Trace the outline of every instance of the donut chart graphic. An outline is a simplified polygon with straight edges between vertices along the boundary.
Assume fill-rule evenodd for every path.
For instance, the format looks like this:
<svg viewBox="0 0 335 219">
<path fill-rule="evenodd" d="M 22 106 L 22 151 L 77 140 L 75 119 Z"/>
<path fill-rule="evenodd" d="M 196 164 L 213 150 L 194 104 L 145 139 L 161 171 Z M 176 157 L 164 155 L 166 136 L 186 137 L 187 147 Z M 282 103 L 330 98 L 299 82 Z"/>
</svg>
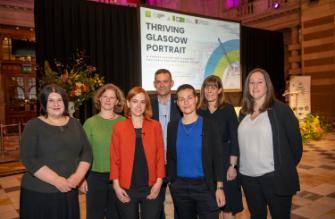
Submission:
<svg viewBox="0 0 335 219">
<path fill-rule="evenodd" d="M 218 47 L 215 49 L 209 58 L 206 65 L 205 70 L 205 78 L 210 75 L 216 75 L 223 79 L 225 78 L 224 74 L 234 70 L 234 69 L 239 71 L 240 65 L 240 43 L 238 39 L 231 40 L 221 43 L 220 39 L 218 39 L 219 43 Z"/>
</svg>

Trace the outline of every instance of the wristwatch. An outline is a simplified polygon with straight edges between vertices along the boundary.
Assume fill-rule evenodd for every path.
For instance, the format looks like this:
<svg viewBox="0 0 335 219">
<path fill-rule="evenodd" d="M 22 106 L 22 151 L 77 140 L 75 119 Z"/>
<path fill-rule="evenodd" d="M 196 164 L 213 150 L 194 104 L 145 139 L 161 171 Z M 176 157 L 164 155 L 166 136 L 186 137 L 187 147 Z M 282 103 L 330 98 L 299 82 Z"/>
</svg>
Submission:
<svg viewBox="0 0 335 219">
<path fill-rule="evenodd" d="M 217 190 L 224 190 L 224 187 L 223 186 L 219 186 L 218 185 Z"/>
</svg>

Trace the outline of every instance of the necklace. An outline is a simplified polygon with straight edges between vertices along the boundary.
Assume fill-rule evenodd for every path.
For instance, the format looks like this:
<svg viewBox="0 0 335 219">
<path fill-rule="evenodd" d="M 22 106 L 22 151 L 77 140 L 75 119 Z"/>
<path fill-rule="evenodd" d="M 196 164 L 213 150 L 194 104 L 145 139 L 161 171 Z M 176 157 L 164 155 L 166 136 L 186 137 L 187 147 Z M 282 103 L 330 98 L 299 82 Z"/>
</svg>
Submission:
<svg viewBox="0 0 335 219">
<path fill-rule="evenodd" d="M 119 116 L 118 115 L 114 113 L 112 116 L 108 115 L 108 117 L 106 113 L 106 115 L 101 113 L 99 113 L 100 117 L 104 118 L 102 119 L 111 120 L 115 119 Z"/>
<path fill-rule="evenodd" d="M 181 123 L 183 128 L 187 136 L 189 136 L 195 126 L 197 125 L 198 119 L 192 124 L 189 124 L 189 127 L 191 128 L 187 129 L 186 127 L 183 123 L 181 120 Z"/>
</svg>

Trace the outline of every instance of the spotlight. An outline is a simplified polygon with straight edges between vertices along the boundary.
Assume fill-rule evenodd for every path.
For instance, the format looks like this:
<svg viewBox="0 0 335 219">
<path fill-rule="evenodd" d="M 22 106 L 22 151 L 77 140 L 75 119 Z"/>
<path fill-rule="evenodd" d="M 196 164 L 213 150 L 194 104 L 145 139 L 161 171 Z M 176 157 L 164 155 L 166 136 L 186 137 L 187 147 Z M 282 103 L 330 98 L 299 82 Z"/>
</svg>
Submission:
<svg viewBox="0 0 335 219">
<path fill-rule="evenodd" d="M 276 1 L 274 2 L 273 2 L 272 6 L 274 9 L 278 9 L 280 7 L 280 3 Z"/>
</svg>

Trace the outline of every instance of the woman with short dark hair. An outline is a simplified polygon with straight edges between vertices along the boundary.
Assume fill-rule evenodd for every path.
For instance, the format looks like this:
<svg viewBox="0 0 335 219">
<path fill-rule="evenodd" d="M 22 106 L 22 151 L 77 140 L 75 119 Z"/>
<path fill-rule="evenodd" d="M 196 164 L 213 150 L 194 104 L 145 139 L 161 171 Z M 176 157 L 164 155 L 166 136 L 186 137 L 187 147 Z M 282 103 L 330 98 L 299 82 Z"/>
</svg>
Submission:
<svg viewBox="0 0 335 219">
<path fill-rule="evenodd" d="M 75 119 L 69 117 L 67 112 L 68 100 L 64 89 L 56 85 L 47 85 L 42 89 L 40 94 L 41 106 L 40 110 L 41 116 L 30 120 L 27 124 L 22 135 L 20 147 L 20 157 L 27 171 L 22 178 L 20 202 L 20 218 L 25 219 L 42 219 L 46 218 L 55 219 L 79 219 L 80 215 L 79 213 L 78 192 L 77 188 L 80 184 L 89 168 L 92 157 L 91 148 L 81 124 Z"/>
<path fill-rule="evenodd" d="M 215 124 L 210 120 L 204 118 L 197 114 L 197 107 L 198 99 L 194 87 L 188 84 L 185 84 L 178 87 L 176 94 L 177 98 L 177 104 L 182 114 L 182 118 L 169 123 L 168 127 L 167 142 L 167 161 L 168 177 L 170 181 L 170 189 L 176 211 L 180 219 L 193 219 L 197 218 L 204 219 L 219 219 L 219 207 L 224 206 L 225 202 L 223 178 L 224 177 L 222 157 L 223 147 L 219 138 Z"/>
</svg>

